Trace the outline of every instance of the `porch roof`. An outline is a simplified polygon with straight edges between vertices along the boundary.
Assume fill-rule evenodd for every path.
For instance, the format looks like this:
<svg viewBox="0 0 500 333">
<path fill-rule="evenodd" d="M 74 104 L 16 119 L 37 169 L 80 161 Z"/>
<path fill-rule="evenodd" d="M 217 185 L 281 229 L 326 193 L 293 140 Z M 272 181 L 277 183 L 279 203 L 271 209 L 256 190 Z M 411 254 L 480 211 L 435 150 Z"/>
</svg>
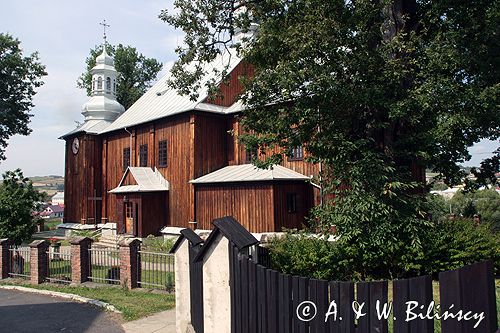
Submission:
<svg viewBox="0 0 500 333">
<path fill-rule="evenodd" d="M 169 191 L 169 183 L 156 168 L 154 170 L 148 167 L 128 167 L 123 176 L 118 186 L 114 189 L 109 191 L 109 193 L 118 194 L 128 193 L 147 192 Z M 129 172 L 134 179 L 136 183 L 135 185 L 123 185 L 123 184 Z"/>
<path fill-rule="evenodd" d="M 311 178 L 280 165 L 273 165 L 271 169 L 260 169 L 251 164 L 240 165 L 228 166 L 198 178 L 189 182 L 194 184 L 213 183 L 240 182 L 257 181 L 289 180 L 310 180 Z"/>
</svg>

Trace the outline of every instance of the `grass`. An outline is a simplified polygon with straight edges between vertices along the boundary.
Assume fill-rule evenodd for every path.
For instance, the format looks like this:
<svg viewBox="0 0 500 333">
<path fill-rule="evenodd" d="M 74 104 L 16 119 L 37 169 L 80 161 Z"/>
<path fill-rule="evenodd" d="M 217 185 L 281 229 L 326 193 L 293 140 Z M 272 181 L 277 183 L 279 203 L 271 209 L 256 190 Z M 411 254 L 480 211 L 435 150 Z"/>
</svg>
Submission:
<svg viewBox="0 0 500 333">
<path fill-rule="evenodd" d="M 49 284 L 33 285 L 22 282 L 17 283 L 1 281 L 0 285 L 16 285 L 30 288 L 55 291 L 74 294 L 89 298 L 98 300 L 109 303 L 122 312 L 124 321 L 130 321 L 151 315 L 155 313 L 171 309 L 175 307 L 175 296 L 171 294 L 147 292 L 143 290 L 128 290 L 118 286 L 100 286 L 96 287 L 78 286 L 69 286 Z"/>
</svg>

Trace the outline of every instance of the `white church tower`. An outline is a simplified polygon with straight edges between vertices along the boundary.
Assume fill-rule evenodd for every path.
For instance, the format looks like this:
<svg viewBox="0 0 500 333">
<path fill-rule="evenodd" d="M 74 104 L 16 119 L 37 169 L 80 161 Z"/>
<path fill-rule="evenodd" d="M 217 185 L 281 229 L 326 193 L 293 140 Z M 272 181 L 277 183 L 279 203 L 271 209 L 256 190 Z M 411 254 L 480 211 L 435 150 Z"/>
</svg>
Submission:
<svg viewBox="0 0 500 333">
<path fill-rule="evenodd" d="M 106 53 L 106 34 L 104 31 L 104 36 L 103 53 L 96 58 L 96 65 L 91 69 L 92 81 L 92 87 L 91 98 L 82 106 L 82 113 L 85 118 L 85 122 L 92 120 L 103 120 L 109 122 L 113 121 L 126 110 L 124 108 L 116 99 L 116 93 L 118 72 L 116 70 L 114 66 L 114 59 Z M 107 25 L 103 22 L 104 30 Z"/>
</svg>

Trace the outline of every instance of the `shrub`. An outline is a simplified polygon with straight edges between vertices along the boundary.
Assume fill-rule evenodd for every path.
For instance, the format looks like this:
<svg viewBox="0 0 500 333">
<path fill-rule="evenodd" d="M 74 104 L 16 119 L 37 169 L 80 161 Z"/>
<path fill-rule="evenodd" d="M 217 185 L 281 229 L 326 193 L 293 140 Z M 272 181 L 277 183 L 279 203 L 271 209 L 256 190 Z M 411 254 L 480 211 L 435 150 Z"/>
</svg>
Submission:
<svg viewBox="0 0 500 333">
<path fill-rule="evenodd" d="M 153 252 L 168 252 L 173 246 L 175 242 L 175 238 L 169 238 L 165 239 L 161 237 L 156 237 L 153 235 L 148 235 L 147 238 L 143 239 L 142 248 L 145 249 L 149 250 Z"/>
</svg>

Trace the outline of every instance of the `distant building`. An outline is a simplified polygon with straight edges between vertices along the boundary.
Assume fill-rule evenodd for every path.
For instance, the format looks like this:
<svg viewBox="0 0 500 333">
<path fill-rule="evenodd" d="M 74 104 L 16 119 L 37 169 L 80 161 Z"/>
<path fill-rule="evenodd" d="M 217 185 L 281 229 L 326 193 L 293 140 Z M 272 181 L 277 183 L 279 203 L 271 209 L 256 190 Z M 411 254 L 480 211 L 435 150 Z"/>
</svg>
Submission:
<svg viewBox="0 0 500 333">
<path fill-rule="evenodd" d="M 45 219 L 52 218 L 63 218 L 64 216 L 64 205 L 48 205 L 39 215 L 40 217 Z"/>
<path fill-rule="evenodd" d="M 51 201 L 52 205 L 64 205 L 64 192 L 58 192 L 52 197 Z"/>
</svg>

